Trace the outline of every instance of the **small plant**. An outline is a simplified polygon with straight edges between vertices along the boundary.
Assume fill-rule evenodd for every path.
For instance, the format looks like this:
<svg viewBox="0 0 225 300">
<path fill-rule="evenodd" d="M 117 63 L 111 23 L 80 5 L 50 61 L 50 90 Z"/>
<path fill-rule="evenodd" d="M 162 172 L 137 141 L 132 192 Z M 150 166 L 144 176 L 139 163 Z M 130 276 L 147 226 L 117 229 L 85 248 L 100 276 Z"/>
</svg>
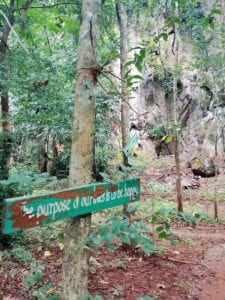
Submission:
<svg viewBox="0 0 225 300">
<path fill-rule="evenodd" d="M 24 263 L 32 261 L 33 257 L 32 253 L 31 252 L 26 250 L 24 247 L 17 244 L 16 246 L 11 249 L 13 250 L 10 250 L 10 254 L 18 261 L 24 262 Z"/>
<path fill-rule="evenodd" d="M 157 233 L 159 238 L 161 239 L 165 239 L 171 236 L 170 224 L 171 222 L 170 217 L 170 213 L 168 209 L 169 214 L 167 215 L 164 214 L 164 211 L 160 210 L 159 211 L 153 214 L 152 216 L 151 223 L 153 224 L 157 224 L 156 228 L 155 229 L 156 233 Z"/>
<path fill-rule="evenodd" d="M 175 208 L 159 208 L 152 216 L 152 220 L 150 221 L 154 224 L 158 224 L 160 226 L 155 228 L 159 235 L 160 238 L 164 238 L 168 237 L 171 233 L 170 228 L 170 224 L 174 222 L 181 221 L 193 225 L 191 226 L 196 226 L 198 221 L 209 221 L 210 219 L 209 215 L 207 213 L 203 212 L 197 212 L 193 213 L 187 212 L 177 212 Z"/>
<path fill-rule="evenodd" d="M 109 220 L 105 226 L 100 227 L 92 233 L 88 240 L 90 245 L 98 249 L 104 245 L 113 251 L 115 250 L 115 246 L 116 242 L 120 244 L 127 244 L 139 249 L 145 254 L 149 256 L 150 255 L 157 250 L 154 245 L 152 239 L 148 237 L 150 231 L 142 221 L 130 224 L 128 219 L 121 220 L 114 218 Z"/>
<path fill-rule="evenodd" d="M 166 137 L 166 130 L 164 124 L 161 124 L 157 125 L 150 130 L 149 129 L 148 133 L 151 138 L 158 139 L 162 139 L 165 135 Z"/>
<path fill-rule="evenodd" d="M 196 219 L 194 215 L 190 213 L 186 212 L 179 212 L 178 214 L 178 218 L 179 217 L 186 223 L 188 223 L 193 226 L 196 226 Z"/>
<path fill-rule="evenodd" d="M 33 265 L 28 275 L 25 276 L 24 281 L 24 286 L 29 298 L 34 297 L 35 297 L 39 300 L 60 300 L 59 296 L 55 295 L 49 295 L 53 292 L 53 288 L 52 284 L 42 284 L 43 275 L 43 271 L 45 267 L 41 265 L 39 266 Z"/>
<path fill-rule="evenodd" d="M 24 285 L 29 288 L 34 286 L 38 284 L 39 284 L 42 279 L 42 271 L 44 270 L 44 266 L 38 266 L 38 267 L 33 265 L 31 269 L 29 274 L 25 276 L 24 281 Z"/>
<path fill-rule="evenodd" d="M 153 191 L 157 193 L 164 193 L 168 191 L 169 189 L 168 185 L 161 183 L 153 181 L 150 181 L 148 184 L 149 188 Z"/>
<path fill-rule="evenodd" d="M 122 286 L 119 286 L 115 287 L 113 291 L 113 295 L 117 297 L 122 296 L 123 287 Z"/>
</svg>

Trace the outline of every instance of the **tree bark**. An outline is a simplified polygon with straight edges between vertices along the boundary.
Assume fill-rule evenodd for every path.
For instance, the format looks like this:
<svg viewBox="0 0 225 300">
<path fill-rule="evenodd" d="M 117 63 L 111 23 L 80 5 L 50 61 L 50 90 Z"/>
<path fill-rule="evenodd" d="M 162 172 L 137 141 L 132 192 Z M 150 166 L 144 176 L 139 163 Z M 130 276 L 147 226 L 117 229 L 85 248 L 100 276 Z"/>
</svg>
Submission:
<svg viewBox="0 0 225 300">
<path fill-rule="evenodd" d="M 93 145 L 94 143 L 93 132 L 95 113 L 95 95 L 97 78 L 101 71 L 96 58 L 97 51 L 98 33 L 99 29 L 98 20 L 101 13 L 102 0 L 83 0 L 82 7 L 82 21 L 80 30 L 78 50 L 77 70 L 75 92 L 74 111 L 74 115 L 72 135 L 72 143 L 70 169 L 69 182 L 70 186 L 88 184 L 92 181 L 93 164 L 94 160 L 93 153 Z M 88 215 L 76 218 L 69 222 L 66 229 L 65 240 L 65 249 L 63 267 L 63 276 L 64 280 L 63 291 L 63 300 L 76 300 L 83 296 L 87 295 L 88 275 L 88 268 L 89 252 L 86 246 L 86 237 L 89 235 L 91 227 L 91 215 Z"/>
<path fill-rule="evenodd" d="M 174 144 L 174 154 L 175 158 L 176 174 L 176 185 L 177 203 L 177 211 L 179 212 L 183 212 L 183 208 L 182 193 L 181 178 L 180 171 L 180 161 L 179 152 L 180 154 L 179 145 L 179 137 L 178 133 L 175 133 Z"/>
<path fill-rule="evenodd" d="M 9 111 L 9 102 L 8 91 L 5 90 L 4 91 L 2 87 L 1 103 L 2 121 L 2 132 L 10 132 L 10 128 Z"/>
<path fill-rule="evenodd" d="M 126 64 L 128 63 L 128 17 L 126 9 L 123 4 L 116 4 L 117 17 L 119 26 L 120 34 L 120 63 L 121 85 L 121 91 L 122 95 L 121 100 L 121 116 L 122 138 L 122 144 L 123 150 L 128 143 L 130 138 L 130 133 L 129 116 L 130 112 L 129 103 L 129 92 L 127 88 L 125 77 L 127 70 Z M 128 157 L 123 152 L 123 162 L 124 166 L 128 166 Z"/>
<path fill-rule="evenodd" d="M 123 4 L 117 2 L 116 7 L 117 17 L 119 26 L 120 36 L 120 66 L 121 88 L 121 118 L 122 140 L 122 148 L 124 149 L 128 143 L 130 138 L 130 130 L 129 117 L 130 113 L 129 100 L 129 92 L 127 88 L 125 74 L 126 76 L 127 68 L 126 66 L 128 62 L 128 18 L 127 11 Z M 123 151 L 123 164 L 126 168 L 129 166 L 128 158 Z M 128 209 L 128 205 L 124 203 L 123 208 L 124 213 L 129 219 L 130 216 Z"/>
</svg>

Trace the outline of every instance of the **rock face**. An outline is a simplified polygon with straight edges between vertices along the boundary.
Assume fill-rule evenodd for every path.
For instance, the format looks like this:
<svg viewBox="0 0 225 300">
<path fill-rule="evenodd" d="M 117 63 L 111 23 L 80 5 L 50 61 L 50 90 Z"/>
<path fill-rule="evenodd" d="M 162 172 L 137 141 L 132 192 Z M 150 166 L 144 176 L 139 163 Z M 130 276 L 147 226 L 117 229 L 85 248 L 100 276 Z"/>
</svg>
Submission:
<svg viewBox="0 0 225 300">
<path fill-rule="evenodd" d="M 181 149 L 186 157 L 195 156 L 211 157 L 218 154 L 224 154 L 225 150 L 225 92 L 219 84 L 208 84 L 206 78 L 213 75 L 201 71 L 197 68 L 196 53 L 196 49 L 189 36 L 183 32 L 178 35 L 179 45 L 179 65 L 181 69 L 180 77 L 177 83 L 179 101 L 177 110 L 178 112 L 178 119 L 182 126 L 182 142 Z M 131 106 L 135 108 L 136 113 L 132 112 L 131 121 L 140 124 L 142 135 L 147 134 L 149 130 L 160 124 L 164 124 L 166 128 L 170 127 L 174 120 L 173 85 L 173 78 L 172 74 L 174 67 L 174 55 L 172 49 L 174 35 L 170 34 L 167 42 L 161 41 L 159 52 L 165 62 L 163 74 L 157 74 L 157 67 L 154 69 L 149 66 L 142 75 L 144 79 L 137 88 L 131 100 Z M 202 11 L 207 15 L 211 8 L 215 0 L 202 0 Z M 164 21 L 161 16 L 157 23 L 159 28 L 163 27 Z M 160 70 L 160 60 L 156 57 L 155 63 Z M 212 48 L 210 51 L 211 55 L 216 50 Z M 138 46 L 134 42 L 133 47 Z M 150 139 L 148 143 L 153 143 Z M 154 148 L 154 143 L 150 148 Z M 155 156 L 154 151 L 151 155 Z"/>
<path fill-rule="evenodd" d="M 212 177 L 216 175 L 217 169 L 213 160 L 211 159 L 199 157 L 196 157 L 191 160 L 190 165 L 192 171 L 194 175 L 197 175 L 203 177 Z"/>
</svg>

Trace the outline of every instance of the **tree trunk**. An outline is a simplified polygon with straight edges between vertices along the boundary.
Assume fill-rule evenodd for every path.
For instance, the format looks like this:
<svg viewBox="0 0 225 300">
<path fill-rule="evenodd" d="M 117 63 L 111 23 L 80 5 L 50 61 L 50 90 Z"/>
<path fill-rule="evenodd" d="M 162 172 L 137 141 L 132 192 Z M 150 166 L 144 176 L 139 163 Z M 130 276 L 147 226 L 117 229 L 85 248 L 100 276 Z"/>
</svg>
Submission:
<svg viewBox="0 0 225 300">
<path fill-rule="evenodd" d="M 180 157 L 179 141 L 180 139 L 178 130 L 177 132 L 178 118 L 178 111 L 179 107 L 178 98 L 178 90 L 177 86 L 178 78 L 177 72 L 179 71 L 177 69 L 179 62 L 178 56 L 179 54 L 178 29 L 176 24 L 174 27 L 175 42 L 174 45 L 175 64 L 174 65 L 175 69 L 173 77 L 173 88 L 174 110 L 174 121 L 175 125 L 174 132 L 174 155 L 175 159 L 176 175 L 176 188 L 177 204 L 177 208 L 178 212 L 183 212 L 182 190 L 181 182 Z M 176 2 L 176 13 L 178 16 L 178 5 Z"/>
<path fill-rule="evenodd" d="M 121 91 L 122 95 L 121 102 L 121 116 L 122 138 L 122 144 L 123 150 L 128 143 L 130 138 L 129 112 L 130 114 L 129 101 L 129 92 L 127 88 L 125 77 L 127 70 L 126 64 L 128 63 L 128 18 L 126 9 L 123 4 L 118 4 L 116 5 L 117 17 L 119 26 L 120 34 L 120 63 L 121 85 Z M 124 166 L 128 166 L 128 159 L 124 152 L 123 154 L 123 162 Z"/>
<path fill-rule="evenodd" d="M 3 90 L 3 87 L 2 90 L 1 103 L 2 121 L 2 132 L 10 132 L 10 128 L 9 111 L 9 101 L 8 92 Z"/>
<path fill-rule="evenodd" d="M 128 63 L 128 18 L 127 11 L 123 4 L 118 3 L 116 6 L 117 17 L 119 26 L 120 36 L 120 66 L 121 88 L 121 95 L 122 93 L 121 102 L 121 117 L 122 139 L 122 148 L 124 149 L 128 143 L 130 138 L 130 133 L 129 116 L 130 112 L 129 103 L 129 92 L 127 88 L 126 81 L 125 77 L 127 70 L 126 64 Z M 123 164 L 126 168 L 129 165 L 128 158 L 123 151 Z M 128 209 L 128 205 L 124 203 L 123 208 L 124 213 L 129 219 L 130 216 Z"/>
<path fill-rule="evenodd" d="M 177 208 L 178 212 L 183 212 L 183 208 L 182 193 L 181 180 L 180 169 L 180 165 L 179 148 L 179 137 L 178 133 L 175 133 L 174 144 L 174 154 L 175 158 L 176 174 L 176 185 L 177 203 Z"/>
<path fill-rule="evenodd" d="M 93 152 L 93 142 L 94 144 L 93 132 L 95 112 L 95 94 L 97 81 L 97 77 L 101 71 L 96 59 L 97 49 L 98 33 L 99 29 L 98 24 L 98 20 L 101 13 L 102 0 L 83 0 L 82 9 L 82 20 L 79 38 L 77 68 L 75 94 L 73 127 L 72 134 L 72 143 L 69 182 L 70 186 L 88 184 L 92 181 L 93 161 L 94 161 Z M 89 235 L 91 227 L 91 214 L 86 216 L 78 217 L 69 222 L 66 229 L 65 248 L 63 267 L 63 276 L 64 280 L 63 291 L 63 300 L 73 300 L 78 299 L 82 296 L 87 295 L 88 275 L 88 268 L 89 252 L 86 246 L 86 237 Z"/>
</svg>

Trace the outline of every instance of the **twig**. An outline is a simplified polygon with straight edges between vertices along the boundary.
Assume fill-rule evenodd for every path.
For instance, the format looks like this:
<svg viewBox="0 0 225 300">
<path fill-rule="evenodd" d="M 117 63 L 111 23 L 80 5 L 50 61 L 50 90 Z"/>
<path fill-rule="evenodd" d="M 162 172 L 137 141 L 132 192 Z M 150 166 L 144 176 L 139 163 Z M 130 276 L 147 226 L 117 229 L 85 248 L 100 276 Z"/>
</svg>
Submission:
<svg viewBox="0 0 225 300">
<path fill-rule="evenodd" d="M 208 268 L 207 266 L 201 263 L 197 262 L 186 261 L 182 260 L 178 260 L 171 258 L 163 258 L 163 259 L 174 262 L 179 263 L 185 264 L 196 265 L 200 265 L 205 267 Z"/>
<path fill-rule="evenodd" d="M 125 100 L 124 101 L 130 108 L 130 109 L 136 113 L 139 118 L 140 114 L 132 107 L 130 103 Z M 108 94 L 110 94 L 110 91 L 109 91 L 103 86 L 99 80 L 98 79 L 98 83 L 101 88 Z M 114 88 L 116 88 L 116 93 L 117 91 L 120 96 L 121 94 L 117 89 L 114 84 Z M 112 84 L 112 81 L 111 82 Z"/>
<path fill-rule="evenodd" d="M 116 85 L 111 79 L 110 77 L 106 75 L 106 72 L 102 72 L 101 74 L 105 76 L 106 80 L 107 78 L 109 82 L 110 80 L 110 82 L 113 86 L 118 94 L 121 95 L 121 93 L 118 89 Z"/>
<path fill-rule="evenodd" d="M 130 108 L 131 110 L 137 114 L 137 115 L 139 119 L 140 114 L 132 107 L 130 103 L 125 100 L 123 100 Z"/>
<path fill-rule="evenodd" d="M 108 73 L 119 80 L 122 81 L 122 79 L 118 76 L 112 72 L 108 70 L 101 73 Z"/>
<path fill-rule="evenodd" d="M 109 92 L 102 84 L 98 79 L 98 83 L 101 88 L 108 94 L 110 94 L 110 90 Z"/>
<path fill-rule="evenodd" d="M 120 96 L 121 94 L 121 93 L 117 88 L 115 84 L 106 74 L 106 72 L 102 72 L 102 73 L 111 83 L 114 87 L 118 93 Z M 130 103 L 125 100 L 123 101 L 129 106 L 132 111 L 136 113 L 139 118 L 140 114 L 132 107 Z M 113 73 L 108 72 L 112 75 Z M 117 77 L 116 75 L 113 76 Z"/>
</svg>

